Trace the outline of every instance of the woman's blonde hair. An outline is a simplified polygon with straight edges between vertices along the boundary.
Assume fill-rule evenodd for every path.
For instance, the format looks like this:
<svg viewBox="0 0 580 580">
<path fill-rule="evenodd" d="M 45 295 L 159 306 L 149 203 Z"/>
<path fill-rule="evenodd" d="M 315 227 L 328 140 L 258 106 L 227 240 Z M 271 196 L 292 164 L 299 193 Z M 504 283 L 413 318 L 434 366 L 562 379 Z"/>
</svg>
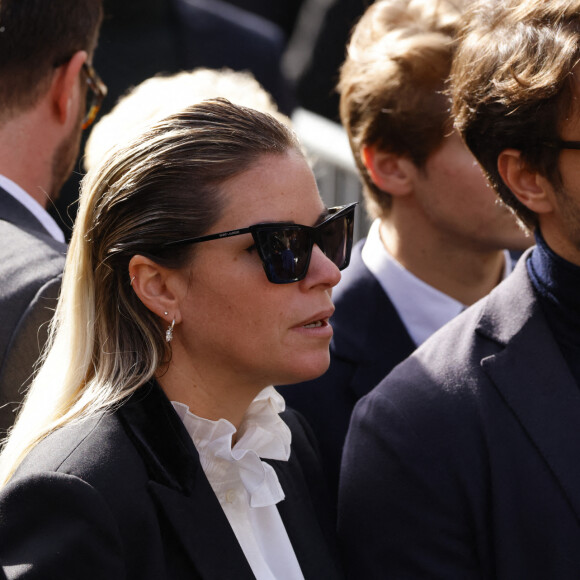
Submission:
<svg viewBox="0 0 580 580">
<path fill-rule="evenodd" d="M 130 143 L 115 150 L 83 179 L 79 209 L 67 258 L 61 293 L 43 358 L 19 416 L 0 455 L 0 486 L 5 485 L 28 452 L 50 432 L 102 410 L 111 410 L 152 377 L 169 358 L 170 354 L 159 319 L 143 305 L 131 288 L 128 265 L 134 254 L 144 255 L 169 268 L 189 267 L 195 246 L 162 248 L 164 242 L 202 235 L 208 231 L 228 205 L 220 193 L 220 184 L 249 169 L 264 154 L 282 154 L 291 149 L 300 151 L 300 146 L 290 129 L 269 115 L 218 98 L 198 104 L 160 121 Z"/>
</svg>

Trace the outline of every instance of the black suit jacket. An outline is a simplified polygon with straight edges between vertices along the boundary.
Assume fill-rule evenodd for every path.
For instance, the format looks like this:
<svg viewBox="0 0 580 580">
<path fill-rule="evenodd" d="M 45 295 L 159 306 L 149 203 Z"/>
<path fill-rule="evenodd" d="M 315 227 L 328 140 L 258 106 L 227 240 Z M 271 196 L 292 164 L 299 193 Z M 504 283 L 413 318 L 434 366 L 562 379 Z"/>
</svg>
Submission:
<svg viewBox="0 0 580 580">
<path fill-rule="evenodd" d="M 13 197 L 0 188 L 0 440 L 5 430 L 13 423 L 15 409 L 22 398 L 22 387 L 32 374 L 34 364 L 46 339 L 47 324 L 52 315 L 60 288 L 62 272 L 65 260 L 66 245 L 53 239 L 35 217 Z"/>
<path fill-rule="evenodd" d="M 309 422 L 318 439 L 324 466 L 331 488 L 336 494 L 342 449 L 352 411 L 357 401 L 374 387 L 400 362 L 413 352 L 415 346 L 391 301 L 375 277 L 364 264 L 361 254 L 365 240 L 361 240 L 353 248 L 350 265 L 343 273 L 342 280 L 332 295 L 336 310 L 331 320 L 334 332 L 330 347 L 331 364 L 328 371 L 320 378 L 300 384 L 278 387 L 289 405 L 301 412 Z"/>
<path fill-rule="evenodd" d="M 181 55 L 192 69 L 199 66 L 219 69 L 225 67 L 238 71 L 250 70 L 257 80 L 272 96 L 280 110 L 289 116 L 294 108 L 292 91 L 281 69 L 281 61 L 286 42 L 281 28 L 269 20 L 223 0 L 171 0 L 170 4 L 175 11 L 181 39 Z"/>
<path fill-rule="evenodd" d="M 67 427 L 49 436 L 30 453 L 9 484 L 0 494 L 0 560 L 9 578 L 90 580 L 247 579 L 254 577 L 227 519 L 201 467 L 195 446 L 167 398 L 156 383 L 143 387 L 116 412 L 101 414 L 80 424 Z M 292 452 L 289 462 L 271 461 L 287 497 L 277 505 L 306 579 L 341 578 L 334 546 L 334 530 L 326 508 L 328 498 L 323 485 L 317 458 L 301 419 L 291 411 L 282 415 L 292 431 Z"/>
<path fill-rule="evenodd" d="M 430 338 L 356 406 L 344 451 L 339 504 L 339 531 L 351 578 L 506 579 L 576 579 L 580 577 L 580 391 L 560 352 L 528 279 L 524 256 L 510 277 L 490 294 Z"/>
</svg>

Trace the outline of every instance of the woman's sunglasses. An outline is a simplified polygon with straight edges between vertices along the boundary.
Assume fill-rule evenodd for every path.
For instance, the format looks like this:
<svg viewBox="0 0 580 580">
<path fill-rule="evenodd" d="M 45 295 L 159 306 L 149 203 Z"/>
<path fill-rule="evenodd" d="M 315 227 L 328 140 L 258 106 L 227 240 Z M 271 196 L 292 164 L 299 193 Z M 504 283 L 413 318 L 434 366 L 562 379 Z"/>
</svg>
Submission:
<svg viewBox="0 0 580 580">
<path fill-rule="evenodd" d="M 290 223 L 263 223 L 240 229 L 203 236 L 164 243 L 163 247 L 185 244 L 196 243 L 251 233 L 261 259 L 268 280 L 275 284 L 284 284 L 296 282 L 306 278 L 314 244 L 318 245 L 324 254 L 341 270 L 348 266 L 353 242 L 354 217 L 356 202 L 348 205 L 330 208 L 326 219 L 314 227 Z"/>
</svg>

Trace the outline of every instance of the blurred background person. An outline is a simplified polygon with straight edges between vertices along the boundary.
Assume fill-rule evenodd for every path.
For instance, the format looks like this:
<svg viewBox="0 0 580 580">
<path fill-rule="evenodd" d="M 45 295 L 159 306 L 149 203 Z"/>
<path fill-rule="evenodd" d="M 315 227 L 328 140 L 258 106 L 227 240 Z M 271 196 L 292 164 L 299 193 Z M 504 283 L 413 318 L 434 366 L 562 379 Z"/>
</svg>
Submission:
<svg viewBox="0 0 580 580">
<path fill-rule="evenodd" d="M 60 2 L 47 2 L 43 0 L 3 0 L 0 4 L 0 407 L 0 438 L 13 421 L 14 413 L 46 337 L 46 325 L 56 304 L 66 249 L 64 234 L 47 210 L 53 205 L 77 158 L 82 129 L 90 124 L 106 91 L 91 65 L 102 15 L 101 0 L 64 0 Z"/>
<path fill-rule="evenodd" d="M 294 92 L 294 97 L 298 105 L 325 118 L 334 122 L 339 122 L 339 95 L 336 89 L 340 70 L 345 58 L 345 52 L 353 27 L 374 0 L 304 0 L 296 19 L 295 25 L 282 59 L 282 68 Z"/>
<path fill-rule="evenodd" d="M 315 381 L 280 388 L 288 403 L 306 415 L 320 442 L 322 455 L 332 488 L 336 491 L 342 449 L 353 406 L 429 336 L 471 304 L 483 297 L 512 271 L 512 262 L 506 248 L 521 250 L 532 244 L 507 208 L 498 203 L 477 162 L 452 127 L 449 98 L 445 94 L 461 12 L 457 2 L 442 0 L 382 0 L 371 5 L 355 28 L 340 75 L 340 113 L 363 184 L 367 208 L 374 221 L 367 237 L 354 247 L 352 262 L 334 294 L 335 309 L 330 371 Z"/>
<path fill-rule="evenodd" d="M 116 148 L 86 176 L 47 354 L 0 458 L 0 561 L 12 578 L 51 577 L 158 580 L 165 578 L 307 579 L 342 578 L 334 545 L 334 526 L 312 436 L 301 416 L 284 410 L 284 401 L 271 385 L 311 379 L 325 371 L 329 363 L 331 293 L 350 257 L 354 207 L 325 208 L 295 134 L 271 116 L 218 99 L 198 104 L 157 123 L 130 142 Z M 289 246 L 294 254 L 291 269 L 282 259 L 282 249 Z"/>
<path fill-rule="evenodd" d="M 98 163 L 110 149 L 130 139 L 158 121 L 185 108 L 208 98 L 223 97 L 231 102 L 271 114 L 283 123 L 290 124 L 290 119 L 279 112 L 273 98 L 258 82 L 251 73 L 222 69 L 199 68 L 170 75 L 158 75 L 144 81 L 122 96 L 110 112 L 102 117 L 92 130 L 85 147 L 83 162 L 87 171 Z"/>
</svg>

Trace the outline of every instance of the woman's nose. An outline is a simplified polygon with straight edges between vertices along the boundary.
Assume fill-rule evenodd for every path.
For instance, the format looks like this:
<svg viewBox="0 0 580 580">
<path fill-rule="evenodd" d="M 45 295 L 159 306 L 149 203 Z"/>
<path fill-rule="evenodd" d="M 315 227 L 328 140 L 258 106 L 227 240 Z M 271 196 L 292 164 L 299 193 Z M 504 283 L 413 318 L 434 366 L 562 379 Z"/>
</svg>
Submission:
<svg viewBox="0 0 580 580">
<path fill-rule="evenodd" d="M 322 284 L 332 288 L 340 281 L 341 277 L 340 271 L 333 261 L 328 258 L 323 252 L 318 245 L 313 244 L 312 254 L 307 275 L 305 279 L 309 285 L 313 286 Z"/>
</svg>

